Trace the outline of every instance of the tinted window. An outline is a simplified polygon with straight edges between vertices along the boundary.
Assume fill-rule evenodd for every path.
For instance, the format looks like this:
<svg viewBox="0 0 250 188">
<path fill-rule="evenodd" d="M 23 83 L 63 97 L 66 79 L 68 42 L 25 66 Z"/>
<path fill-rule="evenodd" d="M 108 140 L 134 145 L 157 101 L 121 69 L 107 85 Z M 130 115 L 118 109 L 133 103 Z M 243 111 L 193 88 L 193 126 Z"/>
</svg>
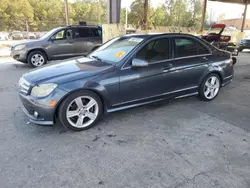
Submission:
<svg viewBox="0 0 250 188">
<path fill-rule="evenodd" d="M 169 40 L 168 38 L 164 38 L 162 39 L 154 40 L 149 43 L 144 47 L 137 53 L 136 58 L 148 61 L 149 63 L 152 62 L 164 60 L 169 59 Z"/>
<path fill-rule="evenodd" d="M 198 55 L 199 54 L 209 54 L 210 53 L 208 49 L 203 45 L 197 42 Z"/>
<path fill-rule="evenodd" d="M 101 30 L 98 29 L 96 28 L 97 29 L 93 28 L 92 31 L 94 37 L 101 37 L 102 35 Z"/>
<path fill-rule="evenodd" d="M 72 29 L 68 29 L 66 32 L 66 39 L 72 39 L 73 37 L 73 30 Z"/>
<path fill-rule="evenodd" d="M 78 28 L 78 30 L 76 32 L 76 38 L 77 38 L 92 37 L 93 35 L 91 29 L 82 27 L 83 28 Z"/>
<path fill-rule="evenodd" d="M 176 38 L 174 39 L 175 49 L 175 57 L 180 57 L 193 56 L 203 54 L 209 54 L 209 52 L 207 48 L 195 40 L 190 38 L 183 38 L 179 37 L 181 38 Z"/>
</svg>

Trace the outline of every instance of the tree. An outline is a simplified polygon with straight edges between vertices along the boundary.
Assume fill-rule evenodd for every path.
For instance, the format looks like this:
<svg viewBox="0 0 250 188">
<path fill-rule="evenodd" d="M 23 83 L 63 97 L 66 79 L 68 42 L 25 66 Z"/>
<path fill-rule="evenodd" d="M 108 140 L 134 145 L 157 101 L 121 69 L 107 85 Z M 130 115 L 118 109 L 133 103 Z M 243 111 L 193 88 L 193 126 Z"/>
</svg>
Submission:
<svg viewBox="0 0 250 188">
<path fill-rule="evenodd" d="M 131 24 L 137 28 L 139 28 L 143 26 L 144 24 L 144 0 L 136 0 L 131 4 L 130 9 L 130 11 L 128 15 L 128 23 Z M 148 8 L 148 13 L 147 11 L 148 20 L 147 22 L 148 26 L 152 26 L 152 19 L 151 19 L 153 11 L 152 13 L 152 9 L 153 10 L 150 2 L 149 1 Z"/>
</svg>

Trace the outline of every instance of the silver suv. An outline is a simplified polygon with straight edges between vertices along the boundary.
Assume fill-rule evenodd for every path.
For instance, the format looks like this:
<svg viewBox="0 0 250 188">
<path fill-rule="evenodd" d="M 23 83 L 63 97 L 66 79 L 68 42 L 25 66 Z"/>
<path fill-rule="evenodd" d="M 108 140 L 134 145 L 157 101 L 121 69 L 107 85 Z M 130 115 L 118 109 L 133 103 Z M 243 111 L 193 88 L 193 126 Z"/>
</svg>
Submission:
<svg viewBox="0 0 250 188">
<path fill-rule="evenodd" d="M 100 27 L 92 26 L 86 26 L 77 25 L 73 26 L 68 26 L 56 28 L 50 31 L 43 36 L 38 40 L 30 41 L 17 44 L 11 47 L 11 56 L 16 60 L 24 63 L 28 63 L 30 67 L 38 67 L 43 65 L 47 63 L 47 61 L 59 59 L 63 59 L 72 57 L 77 56 L 86 55 L 97 48 L 102 44 L 102 30 Z"/>
</svg>

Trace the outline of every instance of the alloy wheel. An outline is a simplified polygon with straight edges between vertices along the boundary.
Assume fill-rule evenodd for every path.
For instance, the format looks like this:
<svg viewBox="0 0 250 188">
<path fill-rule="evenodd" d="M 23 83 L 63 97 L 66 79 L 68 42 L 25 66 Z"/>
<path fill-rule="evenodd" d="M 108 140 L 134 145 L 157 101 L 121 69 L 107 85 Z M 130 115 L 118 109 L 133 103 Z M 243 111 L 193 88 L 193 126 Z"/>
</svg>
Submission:
<svg viewBox="0 0 250 188">
<path fill-rule="evenodd" d="M 93 98 L 89 96 L 80 96 L 75 99 L 68 105 L 66 113 L 66 117 L 68 121 L 73 127 L 78 128 L 84 128 L 88 126 L 93 123 L 96 119 L 98 115 L 99 111 L 99 107 L 97 101 Z"/>
<path fill-rule="evenodd" d="M 31 62 L 34 66 L 38 67 L 43 65 L 45 62 L 45 61 L 44 57 L 40 54 L 34 54 L 31 58 Z"/>
<path fill-rule="evenodd" d="M 215 98 L 219 91 L 220 87 L 220 81 L 216 76 L 212 76 L 210 77 L 209 77 L 205 83 L 203 91 L 204 92 L 204 96 L 208 99 L 212 99 Z"/>
</svg>

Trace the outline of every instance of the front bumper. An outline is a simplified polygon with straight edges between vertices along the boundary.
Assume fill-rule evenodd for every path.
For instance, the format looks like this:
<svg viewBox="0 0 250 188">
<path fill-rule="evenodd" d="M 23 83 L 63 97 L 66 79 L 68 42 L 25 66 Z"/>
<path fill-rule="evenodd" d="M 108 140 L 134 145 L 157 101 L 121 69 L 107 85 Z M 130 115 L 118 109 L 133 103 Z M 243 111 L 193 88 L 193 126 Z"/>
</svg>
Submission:
<svg viewBox="0 0 250 188">
<path fill-rule="evenodd" d="M 25 63 L 27 62 L 27 51 L 25 50 L 16 50 L 18 51 L 14 50 L 11 50 L 11 54 L 10 54 L 12 58 L 13 58 L 18 61 Z"/>
<path fill-rule="evenodd" d="M 35 124 L 46 125 L 53 125 L 54 123 L 55 116 L 56 110 L 58 106 L 63 98 L 67 93 L 64 91 L 60 89 L 56 88 L 49 96 L 42 98 L 38 98 L 27 95 L 19 94 L 22 104 L 22 108 L 25 114 L 29 117 L 30 121 L 31 122 Z M 51 100 L 56 100 L 57 102 L 55 106 L 53 107 L 49 107 L 49 104 Z M 34 115 L 36 111 L 37 115 Z"/>
</svg>

